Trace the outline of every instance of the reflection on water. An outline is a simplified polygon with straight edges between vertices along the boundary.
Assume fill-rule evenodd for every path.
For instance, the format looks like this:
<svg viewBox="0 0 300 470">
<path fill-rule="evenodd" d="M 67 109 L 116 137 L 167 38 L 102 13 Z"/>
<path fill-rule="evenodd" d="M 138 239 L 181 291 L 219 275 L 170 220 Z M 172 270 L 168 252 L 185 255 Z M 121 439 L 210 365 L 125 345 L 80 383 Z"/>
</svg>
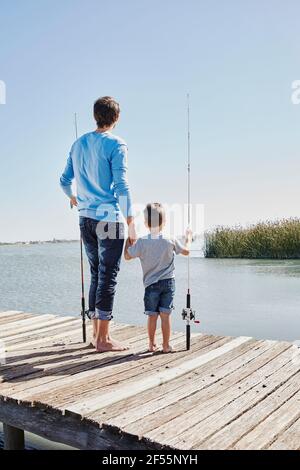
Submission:
<svg viewBox="0 0 300 470">
<path fill-rule="evenodd" d="M 194 326 L 196 331 L 225 335 L 246 335 L 262 338 L 300 340 L 300 260 L 282 261 L 274 260 L 219 260 L 196 257 L 191 260 L 192 303 L 201 322 L 200 326 Z M 77 243 L 0 247 L 0 310 L 25 310 L 38 313 L 48 313 L 77 315 L 80 309 L 79 247 Z M 145 320 L 143 313 L 143 290 L 140 266 L 138 260 L 122 263 L 115 306 L 115 320 L 131 323 L 144 324 Z M 185 302 L 187 265 L 186 259 L 182 257 L 176 257 L 177 288 L 175 302 L 176 309 L 173 315 L 174 328 L 178 330 L 185 328 L 180 314 Z M 88 279 L 88 270 L 86 264 L 86 276 Z"/>
<path fill-rule="evenodd" d="M 271 275 L 273 274 L 277 276 L 298 277 L 300 276 L 300 264 L 299 260 L 295 260 L 281 261 L 278 260 L 274 261 L 259 260 L 252 263 L 251 264 L 248 260 L 248 264 L 249 268 L 254 268 L 257 274 L 266 274 Z"/>
</svg>

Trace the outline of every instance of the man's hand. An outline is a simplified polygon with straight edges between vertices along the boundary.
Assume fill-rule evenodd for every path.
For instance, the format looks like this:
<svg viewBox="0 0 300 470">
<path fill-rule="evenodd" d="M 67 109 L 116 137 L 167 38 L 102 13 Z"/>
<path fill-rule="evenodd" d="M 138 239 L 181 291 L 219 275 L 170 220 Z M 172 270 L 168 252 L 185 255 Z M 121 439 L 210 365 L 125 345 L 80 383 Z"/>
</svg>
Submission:
<svg viewBox="0 0 300 470">
<path fill-rule="evenodd" d="M 76 208 L 78 205 L 78 204 L 77 200 L 75 196 L 71 196 L 70 199 L 70 205 L 72 209 L 75 205 Z"/>
</svg>

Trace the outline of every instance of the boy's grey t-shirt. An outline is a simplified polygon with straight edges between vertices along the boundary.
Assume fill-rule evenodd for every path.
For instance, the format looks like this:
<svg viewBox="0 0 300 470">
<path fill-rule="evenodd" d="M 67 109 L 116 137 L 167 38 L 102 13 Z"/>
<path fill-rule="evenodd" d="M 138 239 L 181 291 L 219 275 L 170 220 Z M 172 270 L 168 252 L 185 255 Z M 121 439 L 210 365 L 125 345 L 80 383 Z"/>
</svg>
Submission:
<svg viewBox="0 0 300 470">
<path fill-rule="evenodd" d="M 150 235 L 138 239 L 134 245 L 128 247 L 128 253 L 133 258 L 140 258 L 143 272 L 143 278 L 144 286 L 146 287 L 159 281 L 160 280 L 165 279 L 174 278 L 174 253 L 179 254 L 183 252 L 184 248 L 178 240 L 165 238 L 161 235 L 155 237 Z"/>
</svg>

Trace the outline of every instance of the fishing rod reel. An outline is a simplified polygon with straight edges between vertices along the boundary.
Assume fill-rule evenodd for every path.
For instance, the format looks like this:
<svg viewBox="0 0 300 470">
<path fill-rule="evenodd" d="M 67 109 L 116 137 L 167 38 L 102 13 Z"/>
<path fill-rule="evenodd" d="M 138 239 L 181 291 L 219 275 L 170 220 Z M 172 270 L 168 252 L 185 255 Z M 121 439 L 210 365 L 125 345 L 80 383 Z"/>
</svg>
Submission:
<svg viewBox="0 0 300 470">
<path fill-rule="evenodd" d="M 182 311 L 182 316 L 183 320 L 187 321 L 188 322 L 195 320 L 196 316 L 195 315 L 196 312 L 190 308 L 184 308 Z"/>
<path fill-rule="evenodd" d="M 196 319 L 196 312 L 191 307 L 191 297 L 190 292 L 188 289 L 186 306 L 187 307 L 182 310 L 182 317 L 185 322 L 186 322 L 186 349 L 190 351 L 190 342 L 191 336 L 190 323 L 192 322 L 199 325 L 200 321 Z"/>
</svg>

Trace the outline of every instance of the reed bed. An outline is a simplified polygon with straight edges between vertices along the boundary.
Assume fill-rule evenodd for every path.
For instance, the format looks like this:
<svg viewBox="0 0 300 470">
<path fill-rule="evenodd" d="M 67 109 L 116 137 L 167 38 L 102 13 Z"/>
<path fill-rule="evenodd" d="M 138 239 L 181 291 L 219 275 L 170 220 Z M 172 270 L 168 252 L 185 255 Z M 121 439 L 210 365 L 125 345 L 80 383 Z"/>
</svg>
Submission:
<svg viewBox="0 0 300 470">
<path fill-rule="evenodd" d="M 206 258 L 216 258 L 279 259 L 300 259 L 300 219 L 296 218 L 292 218 L 275 221 L 270 221 L 262 222 L 249 226 L 245 228 L 238 226 L 232 228 L 226 227 L 218 227 L 212 231 L 206 233 L 204 253 Z"/>
</svg>

